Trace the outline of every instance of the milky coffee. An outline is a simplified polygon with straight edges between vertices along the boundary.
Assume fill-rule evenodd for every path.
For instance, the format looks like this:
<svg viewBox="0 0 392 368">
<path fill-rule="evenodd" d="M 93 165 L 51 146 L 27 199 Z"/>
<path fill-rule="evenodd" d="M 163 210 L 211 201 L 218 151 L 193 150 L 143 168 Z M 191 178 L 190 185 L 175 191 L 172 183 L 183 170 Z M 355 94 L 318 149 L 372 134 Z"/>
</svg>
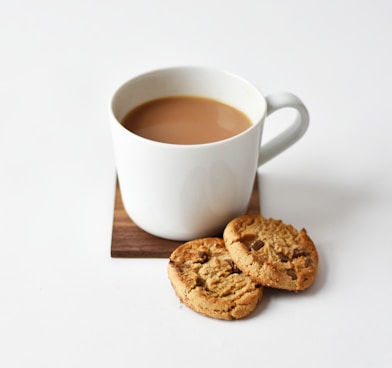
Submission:
<svg viewBox="0 0 392 368">
<path fill-rule="evenodd" d="M 151 140 L 167 143 L 188 145 L 209 143 L 226 139 L 238 134 L 250 127 L 251 123 L 246 115 L 233 107 L 212 99 L 202 97 L 184 96 L 175 96 L 152 100 L 137 107 L 126 114 L 121 122 L 124 127 L 130 131 L 138 135 Z"/>
</svg>

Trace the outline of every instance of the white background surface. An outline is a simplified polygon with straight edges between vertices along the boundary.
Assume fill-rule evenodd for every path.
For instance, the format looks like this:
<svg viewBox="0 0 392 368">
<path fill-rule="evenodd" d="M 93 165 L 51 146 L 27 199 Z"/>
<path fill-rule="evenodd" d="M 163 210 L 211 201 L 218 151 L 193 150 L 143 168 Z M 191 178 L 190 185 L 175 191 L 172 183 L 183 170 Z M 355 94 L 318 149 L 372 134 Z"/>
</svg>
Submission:
<svg viewBox="0 0 392 368">
<path fill-rule="evenodd" d="M 391 71 L 392 59 L 392 3 L 386 0 L 358 1 L 259 1 L 244 0 L 88 1 L 0 0 L 0 351 L 0 367 L 150 367 L 166 364 L 175 367 L 223 366 L 228 367 L 390 367 L 392 363 L 391 272 L 392 147 Z M 230 70 L 254 82 L 265 94 L 285 90 L 298 94 L 308 107 L 311 117 L 310 129 L 299 143 L 260 169 L 262 213 L 307 229 L 319 249 L 320 265 L 317 281 L 308 291 L 296 294 L 268 291 L 252 317 L 235 323 L 201 317 L 178 302 L 166 277 L 166 259 L 112 259 L 110 255 L 115 173 L 108 119 L 110 96 L 121 83 L 139 73 L 160 67 L 185 64 L 206 65 Z M 274 127 L 266 127 L 265 138 L 274 133 Z M 275 118 L 277 128 L 283 119 Z"/>
</svg>

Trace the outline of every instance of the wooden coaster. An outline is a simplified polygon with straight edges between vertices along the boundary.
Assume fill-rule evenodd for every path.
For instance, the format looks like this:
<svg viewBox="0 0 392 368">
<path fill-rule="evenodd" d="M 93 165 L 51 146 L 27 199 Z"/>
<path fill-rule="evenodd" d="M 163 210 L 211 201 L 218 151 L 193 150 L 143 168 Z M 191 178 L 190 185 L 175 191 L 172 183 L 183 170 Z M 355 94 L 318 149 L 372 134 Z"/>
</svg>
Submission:
<svg viewBox="0 0 392 368">
<path fill-rule="evenodd" d="M 111 257 L 118 258 L 168 258 L 174 249 L 184 242 L 168 240 L 156 237 L 140 229 L 128 216 L 123 206 L 119 187 L 117 182 L 116 189 L 114 214 L 111 251 Z M 254 186 L 247 213 L 260 213 L 259 208 L 259 196 L 257 180 L 255 180 Z"/>
</svg>

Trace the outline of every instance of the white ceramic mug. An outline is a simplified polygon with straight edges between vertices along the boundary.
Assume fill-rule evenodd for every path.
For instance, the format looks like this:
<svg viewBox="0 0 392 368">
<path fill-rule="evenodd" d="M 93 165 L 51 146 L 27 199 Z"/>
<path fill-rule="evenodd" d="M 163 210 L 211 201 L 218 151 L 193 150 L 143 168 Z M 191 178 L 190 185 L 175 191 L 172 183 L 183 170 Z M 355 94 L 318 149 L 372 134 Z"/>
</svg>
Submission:
<svg viewBox="0 0 392 368">
<path fill-rule="evenodd" d="M 257 88 L 245 80 L 228 72 L 202 67 L 175 67 L 150 72 L 131 79 L 119 88 L 113 98 L 111 108 L 111 129 L 119 184 L 124 208 L 134 223 L 147 232 L 159 237 L 182 241 L 219 234 L 231 219 L 244 213 L 248 206 L 256 173 L 257 167 L 279 154 L 301 138 L 307 129 L 309 122 L 309 116 L 306 108 L 297 97 L 289 93 L 279 93 L 264 97 Z M 252 124 L 247 130 L 233 137 L 221 141 L 204 144 L 186 145 L 162 143 L 143 138 L 124 128 L 120 122 L 129 111 L 142 103 L 158 98 L 177 95 L 201 96 L 214 99 L 235 107 L 247 115 Z M 266 144 L 261 146 L 264 118 L 276 110 L 287 107 L 293 108 L 298 111 L 297 117 L 291 125 Z"/>
</svg>

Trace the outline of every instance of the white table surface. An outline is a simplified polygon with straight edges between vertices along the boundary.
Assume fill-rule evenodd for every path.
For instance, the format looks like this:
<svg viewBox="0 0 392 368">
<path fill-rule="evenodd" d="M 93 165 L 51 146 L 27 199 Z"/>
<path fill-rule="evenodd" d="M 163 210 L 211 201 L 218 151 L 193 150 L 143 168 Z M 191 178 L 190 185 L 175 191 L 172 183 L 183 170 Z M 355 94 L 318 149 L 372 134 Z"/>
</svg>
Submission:
<svg viewBox="0 0 392 368">
<path fill-rule="evenodd" d="M 191 1 L 79 0 L 57 1 L 0 0 L 0 363 L 1 367 L 152 367 L 165 364 L 169 367 L 392 367 L 391 267 L 392 251 L 391 223 L 392 197 L 392 3 L 386 0 L 358 1 L 259 1 L 203 0 Z M 307 229 L 318 247 L 320 258 L 319 273 L 315 284 L 307 291 L 296 294 L 266 290 L 264 298 L 250 319 L 232 322 L 214 320 L 192 312 L 175 297 L 166 274 L 167 259 L 114 259 L 109 256 L 113 216 L 115 170 L 108 120 L 110 96 L 121 83 L 139 73 L 160 67 L 191 64 L 227 69 L 249 79 L 266 94 L 285 90 L 298 94 L 308 107 L 311 117 L 311 126 L 301 142 L 259 169 L 262 213 Z M 266 124 L 265 139 L 274 134 L 287 116 L 283 113 Z"/>
</svg>

